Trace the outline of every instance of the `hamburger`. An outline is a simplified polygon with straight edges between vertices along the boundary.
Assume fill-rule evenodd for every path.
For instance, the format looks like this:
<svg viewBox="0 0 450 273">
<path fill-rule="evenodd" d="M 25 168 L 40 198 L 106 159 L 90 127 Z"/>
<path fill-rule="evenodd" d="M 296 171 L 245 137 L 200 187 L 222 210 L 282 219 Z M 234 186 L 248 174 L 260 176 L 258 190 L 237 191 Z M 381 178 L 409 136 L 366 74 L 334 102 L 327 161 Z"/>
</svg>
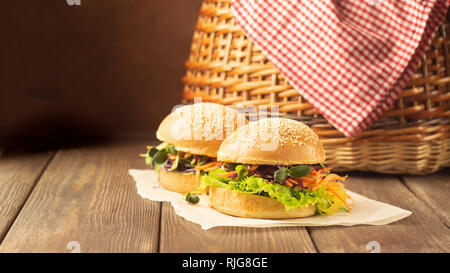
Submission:
<svg viewBox="0 0 450 273">
<path fill-rule="evenodd" d="M 351 211 L 347 202 L 348 197 L 342 183 L 346 178 L 330 172 L 330 168 L 326 168 L 323 164 L 325 157 L 323 146 L 317 135 L 307 126 L 291 119 L 281 118 L 268 118 L 247 124 L 230 134 L 222 143 L 218 152 L 218 159 L 221 163 L 202 178 L 201 189 L 208 190 L 209 206 L 223 213 L 239 217 L 273 219 L 296 218 L 312 216 L 317 213 L 324 214 L 332 214 L 340 210 Z"/>
<path fill-rule="evenodd" d="M 151 146 L 147 146 L 147 151 L 144 155 L 146 164 L 154 167 L 158 174 L 158 181 L 163 188 L 180 193 L 186 193 L 198 190 L 200 183 L 200 176 L 219 164 L 216 159 L 218 150 L 223 139 L 239 126 L 246 123 L 245 115 L 238 112 L 234 109 L 222 105 L 211 103 L 194 103 L 196 104 L 183 106 L 170 113 L 161 123 L 157 131 L 156 136 L 162 143 L 155 147 Z"/>
</svg>

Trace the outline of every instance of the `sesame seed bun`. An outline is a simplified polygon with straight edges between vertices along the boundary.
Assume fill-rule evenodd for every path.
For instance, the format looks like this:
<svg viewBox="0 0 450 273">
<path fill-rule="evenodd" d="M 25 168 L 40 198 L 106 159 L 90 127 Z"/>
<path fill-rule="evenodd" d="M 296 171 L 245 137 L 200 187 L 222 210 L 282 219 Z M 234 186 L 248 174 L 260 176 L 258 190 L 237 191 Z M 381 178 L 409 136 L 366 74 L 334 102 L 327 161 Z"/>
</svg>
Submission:
<svg viewBox="0 0 450 273">
<path fill-rule="evenodd" d="M 228 136 L 222 143 L 218 152 L 218 160 L 222 161 L 249 164 L 282 165 L 309 164 L 315 164 L 325 162 L 325 152 L 319 138 L 309 127 L 302 123 L 291 119 L 283 118 L 267 118 L 254 122 L 252 122 L 238 129 Z"/>
<path fill-rule="evenodd" d="M 189 173 L 170 172 L 162 169 L 158 170 L 158 180 L 161 186 L 166 189 L 172 191 L 181 193 L 185 193 L 198 190 L 200 183 L 199 179 L 197 178 L 195 174 Z"/>
<path fill-rule="evenodd" d="M 178 108 L 164 119 L 157 130 L 156 136 L 159 140 L 167 142 L 175 146 L 176 150 L 199 155 L 205 155 L 211 157 L 217 157 L 217 152 L 224 138 L 237 128 L 247 123 L 246 119 L 244 114 L 238 113 L 235 109 L 214 103 L 196 103 L 192 105 L 188 105 Z"/>
<path fill-rule="evenodd" d="M 316 213 L 316 207 L 314 206 L 286 210 L 283 204 L 274 199 L 258 195 L 242 193 L 219 187 L 209 187 L 209 206 L 214 209 L 223 213 L 234 216 L 248 218 L 271 219 L 281 219 L 298 218 L 311 216 Z"/>
</svg>

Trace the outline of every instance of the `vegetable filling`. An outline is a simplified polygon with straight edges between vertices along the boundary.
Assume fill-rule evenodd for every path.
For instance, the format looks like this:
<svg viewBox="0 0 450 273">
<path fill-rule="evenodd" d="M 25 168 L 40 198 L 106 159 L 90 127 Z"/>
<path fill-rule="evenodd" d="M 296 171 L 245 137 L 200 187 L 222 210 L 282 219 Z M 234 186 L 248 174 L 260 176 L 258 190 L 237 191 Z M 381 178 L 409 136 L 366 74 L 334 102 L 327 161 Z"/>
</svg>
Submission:
<svg viewBox="0 0 450 273">
<path fill-rule="evenodd" d="M 219 163 L 217 167 L 209 171 L 206 175 L 202 176 L 200 189 L 204 190 L 209 186 L 214 186 L 221 187 L 243 193 L 259 195 L 275 199 L 284 205 L 286 209 L 292 209 L 310 206 L 311 205 L 316 206 L 317 210 L 320 214 L 333 214 L 337 212 L 342 208 L 346 211 L 351 211 L 346 200 L 351 197 L 347 195 L 341 182 L 347 178 L 330 173 L 330 169 L 325 167 L 321 164 L 311 165 L 297 165 L 293 166 L 277 165 L 247 165 L 231 163 Z"/>
<path fill-rule="evenodd" d="M 217 163 L 216 159 L 207 156 L 201 155 L 196 155 L 176 150 L 174 146 L 166 142 L 165 142 L 155 147 L 151 146 L 147 146 L 147 154 L 141 154 L 142 157 L 145 157 L 146 164 L 153 167 L 157 170 L 162 169 L 166 171 L 174 172 L 187 173 L 194 173 L 201 172 L 202 174 L 211 167 L 215 167 Z"/>
</svg>

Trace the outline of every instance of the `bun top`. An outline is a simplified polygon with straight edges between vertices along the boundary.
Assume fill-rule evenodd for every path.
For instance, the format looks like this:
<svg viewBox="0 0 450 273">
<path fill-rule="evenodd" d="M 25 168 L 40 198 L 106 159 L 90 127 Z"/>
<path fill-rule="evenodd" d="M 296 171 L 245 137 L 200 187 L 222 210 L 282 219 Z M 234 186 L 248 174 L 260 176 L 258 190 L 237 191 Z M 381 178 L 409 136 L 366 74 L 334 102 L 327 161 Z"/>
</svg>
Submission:
<svg viewBox="0 0 450 273">
<path fill-rule="evenodd" d="M 211 157 L 216 157 L 218 150 L 224 138 L 240 126 L 245 125 L 247 121 L 244 114 L 238 112 L 234 109 L 223 105 L 212 103 L 195 103 L 195 104 L 183 106 L 170 113 L 161 123 L 157 131 L 156 136 L 159 140 L 167 142 L 175 146 L 177 150 L 199 155 L 205 155 Z"/>
<path fill-rule="evenodd" d="M 267 118 L 255 122 L 251 122 L 245 126 L 238 129 L 228 136 L 222 143 L 218 152 L 218 160 L 222 161 L 249 164 L 282 165 L 309 164 L 315 164 L 325 162 L 325 153 L 322 143 L 312 129 L 300 122 L 291 119 L 283 118 Z"/>
</svg>

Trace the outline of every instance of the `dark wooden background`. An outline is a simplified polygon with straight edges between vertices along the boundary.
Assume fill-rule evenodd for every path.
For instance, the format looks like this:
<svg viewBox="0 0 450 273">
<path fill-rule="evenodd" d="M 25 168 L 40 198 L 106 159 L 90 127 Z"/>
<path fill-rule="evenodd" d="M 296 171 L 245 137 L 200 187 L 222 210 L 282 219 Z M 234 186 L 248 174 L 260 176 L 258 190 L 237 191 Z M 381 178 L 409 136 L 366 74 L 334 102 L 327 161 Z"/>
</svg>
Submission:
<svg viewBox="0 0 450 273">
<path fill-rule="evenodd" d="M 182 87 L 181 79 L 184 74 L 184 63 L 187 58 L 201 0 L 81 0 L 81 6 L 69 6 L 66 0 L 15 0 L 1 2 L 0 32 L 0 138 L 14 138 L 117 137 L 153 137 L 154 132 L 162 118 L 169 113 L 173 105 L 180 103 Z"/>
</svg>

